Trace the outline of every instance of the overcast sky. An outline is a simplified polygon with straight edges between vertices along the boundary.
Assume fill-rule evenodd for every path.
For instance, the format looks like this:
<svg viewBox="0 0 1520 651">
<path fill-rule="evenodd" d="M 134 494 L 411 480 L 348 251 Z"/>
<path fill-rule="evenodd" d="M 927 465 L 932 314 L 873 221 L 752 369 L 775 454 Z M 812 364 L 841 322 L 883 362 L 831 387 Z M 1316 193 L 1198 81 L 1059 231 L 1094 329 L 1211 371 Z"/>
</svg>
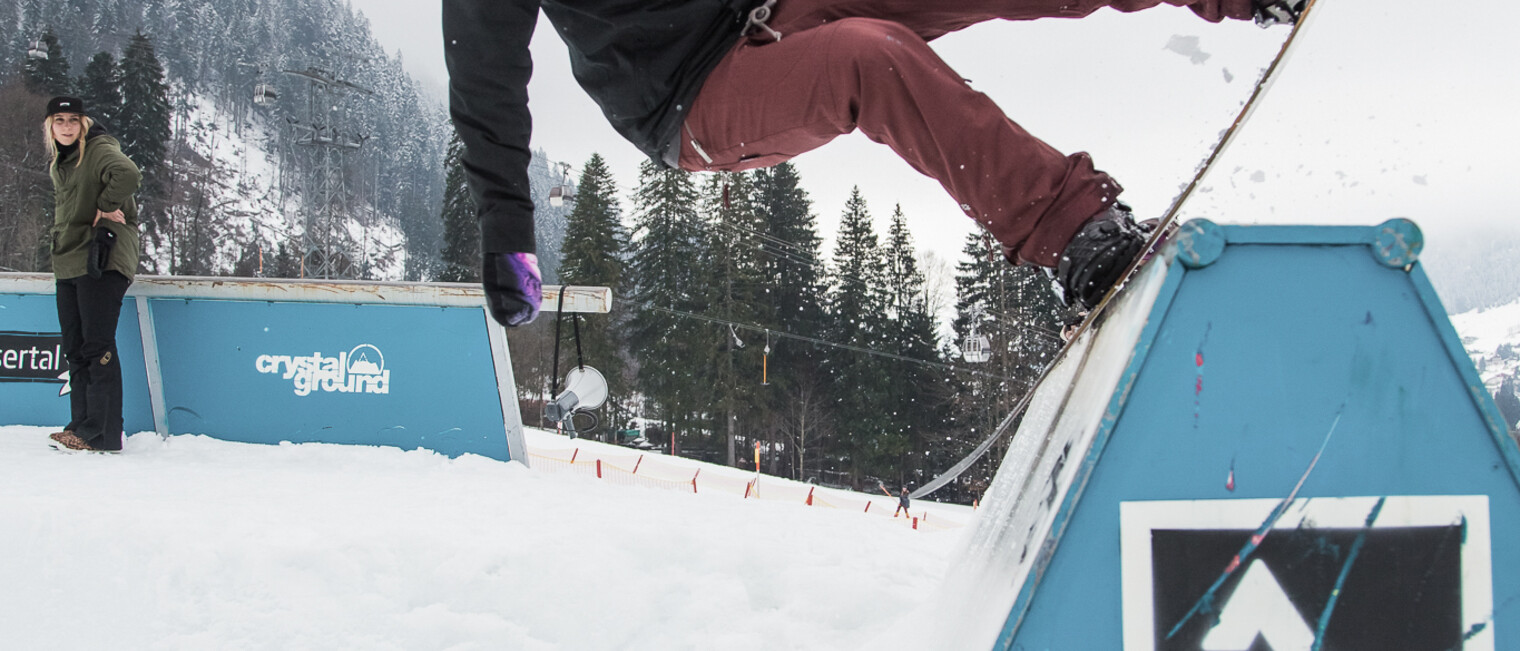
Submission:
<svg viewBox="0 0 1520 651">
<path fill-rule="evenodd" d="M 1424 228 L 1433 256 L 1442 244 L 1478 233 L 1518 233 L 1512 189 L 1519 179 L 1520 126 L 1513 117 L 1520 95 L 1520 47 L 1512 33 L 1520 18 L 1520 2 L 1477 0 L 1459 5 L 1380 0 L 1319 0 L 1318 16 L 1300 42 L 1287 68 L 1241 136 L 1182 215 L 1230 223 L 1376 224 L 1392 217 L 1411 217 Z M 987 23 L 934 42 L 941 56 L 1025 127 L 1064 151 L 1087 151 L 1127 188 L 1124 197 L 1142 217 L 1162 214 L 1231 119 L 1288 29 L 1260 29 L 1248 23 L 1210 25 L 1183 9 L 1165 6 L 1133 15 L 1103 10 L 1089 19 Z M 825 237 L 831 237 L 850 187 L 858 185 L 883 231 L 895 204 L 902 204 L 919 245 L 955 262 L 973 225 L 935 182 L 916 173 L 885 148 L 855 133 L 796 160 Z M 535 77 L 529 90 L 536 128 L 532 145 L 577 168 L 595 151 L 607 158 L 625 195 L 635 182 L 642 154 L 615 133 L 571 77 L 563 44 L 544 22 L 534 38 Z M 443 63 L 438 1 L 350 0 L 388 50 L 403 52 L 409 72 L 440 91 L 448 77 Z"/>
</svg>

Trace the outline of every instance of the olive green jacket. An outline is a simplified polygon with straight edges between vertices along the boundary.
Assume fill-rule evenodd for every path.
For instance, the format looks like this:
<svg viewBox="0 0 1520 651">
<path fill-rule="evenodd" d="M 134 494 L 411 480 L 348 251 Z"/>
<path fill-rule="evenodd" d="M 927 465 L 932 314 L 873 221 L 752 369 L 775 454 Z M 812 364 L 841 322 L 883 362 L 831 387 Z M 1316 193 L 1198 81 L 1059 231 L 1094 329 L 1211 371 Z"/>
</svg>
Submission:
<svg viewBox="0 0 1520 651">
<path fill-rule="evenodd" d="M 132 281 L 138 265 L 140 244 L 137 207 L 133 195 L 138 189 L 142 178 L 138 167 L 121 151 L 119 141 L 108 134 L 91 135 L 84 144 L 84 161 L 77 167 L 78 149 L 51 165 L 50 173 L 55 190 L 55 223 L 51 230 L 52 241 L 51 250 L 54 275 L 59 279 L 70 279 L 86 275 L 88 254 L 93 238 L 93 225 L 98 211 L 110 212 L 120 209 L 126 218 L 126 224 L 101 219 L 99 224 L 112 230 L 117 237 L 106 269 L 119 272 Z"/>
</svg>

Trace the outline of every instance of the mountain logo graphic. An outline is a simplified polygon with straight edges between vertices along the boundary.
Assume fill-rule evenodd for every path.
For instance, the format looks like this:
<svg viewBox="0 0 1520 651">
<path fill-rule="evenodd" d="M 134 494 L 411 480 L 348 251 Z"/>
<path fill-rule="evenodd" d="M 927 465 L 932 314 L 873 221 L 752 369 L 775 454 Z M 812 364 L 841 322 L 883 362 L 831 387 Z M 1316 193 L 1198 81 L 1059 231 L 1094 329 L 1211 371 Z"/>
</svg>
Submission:
<svg viewBox="0 0 1520 651">
<path fill-rule="evenodd" d="M 346 352 L 330 357 L 319 352 L 308 355 L 259 355 L 253 363 L 257 373 L 278 376 L 290 382 L 295 395 L 303 397 L 318 393 L 341 394 L 389 394 L 391 373 L 379 348 L 370 344 L 361 344 Z"/>
<path fill-rule="evenodd" d="M 361 344 L 348 353 L 348 374 L 353 375 L 366 375 L 375 376 L 382 375 L 385 367 L 383 355 L 379 349 L 369 344 Z"/>
</svg>

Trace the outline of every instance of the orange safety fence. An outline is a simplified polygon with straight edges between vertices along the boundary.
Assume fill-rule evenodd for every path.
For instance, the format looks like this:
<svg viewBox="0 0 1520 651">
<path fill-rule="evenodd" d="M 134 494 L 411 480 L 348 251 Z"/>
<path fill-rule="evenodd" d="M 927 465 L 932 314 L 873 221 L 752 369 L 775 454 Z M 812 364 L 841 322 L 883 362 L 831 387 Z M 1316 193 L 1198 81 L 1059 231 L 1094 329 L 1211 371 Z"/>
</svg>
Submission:
<svg viewBox="0 0 1520 651">
<path fill-rule="evenodd" d="M 666 489 L 692 491 L 694 473 L 686 473 L 685 477 L 662 476 L 645 468 L 641 468 L 637 461 L 625 467 L 621 464 L 596 458 L 574 459 L 530 453 L 535 469 L 569 472 L 580 475 L 594 477 L 620 485 L 635 485 Z"/>
<path fill-rule="evenodd" d="M 720 472 L 703 473 L 700 466 L 671 463 L 662 455 L 603 455 L 577 447 L 576 448 L 536 449 L 528 451 L 534 468 L 554 472 L 566 472 L 598 479 L 619 485 L 636 486 L 702 493 L 725 493 L 748 499 L 788 502 L 803 505 L 854 511 L 896 520 L 915 529 L 946 530 L 965 526 L 952 518 L 936 517 L 926 510 L 906 514 L 897 513 L 897 499 L 883 498 L 862 499 L 845 492 L 780 478 L 752 474 L 744 476 Z"/>
</svg>

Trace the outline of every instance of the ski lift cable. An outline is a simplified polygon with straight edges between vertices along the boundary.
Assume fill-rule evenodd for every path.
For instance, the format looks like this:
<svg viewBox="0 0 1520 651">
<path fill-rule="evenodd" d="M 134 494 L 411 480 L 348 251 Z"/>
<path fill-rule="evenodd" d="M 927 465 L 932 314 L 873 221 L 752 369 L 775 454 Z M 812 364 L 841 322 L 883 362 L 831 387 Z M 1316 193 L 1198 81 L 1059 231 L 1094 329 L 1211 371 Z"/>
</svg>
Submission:
<svg viewBox="0 0 1520 651">
<path fill-rule="evenodd" d="M 614 301 L 629 305 L 695 319 L 718 325 L 761 333 L 768 333 L 776 338 L 794 340 L 816 345 L 840 349 L 934 368 L 1007 382 L 1022 384 L 1024 389 L 1028 389 L 1031 383 L 1014 378 L 946 363 L 924 360 L 848 344 L 843 344 L 758 326 L 730 321 L 664 307 L 648 302 L 615 297 Z"/>
<path fill-rule="evenodd" d="M 770 234 L 745 228 L 736 224 L 726 223 L 720 223 L 720 225 L 728 227 L 746 234 L 749 234 L 785 247 L 794 249 L 802 253 L 807 253 L 808 249 L 800 244 L 785 240 Z"/>
</svg>

